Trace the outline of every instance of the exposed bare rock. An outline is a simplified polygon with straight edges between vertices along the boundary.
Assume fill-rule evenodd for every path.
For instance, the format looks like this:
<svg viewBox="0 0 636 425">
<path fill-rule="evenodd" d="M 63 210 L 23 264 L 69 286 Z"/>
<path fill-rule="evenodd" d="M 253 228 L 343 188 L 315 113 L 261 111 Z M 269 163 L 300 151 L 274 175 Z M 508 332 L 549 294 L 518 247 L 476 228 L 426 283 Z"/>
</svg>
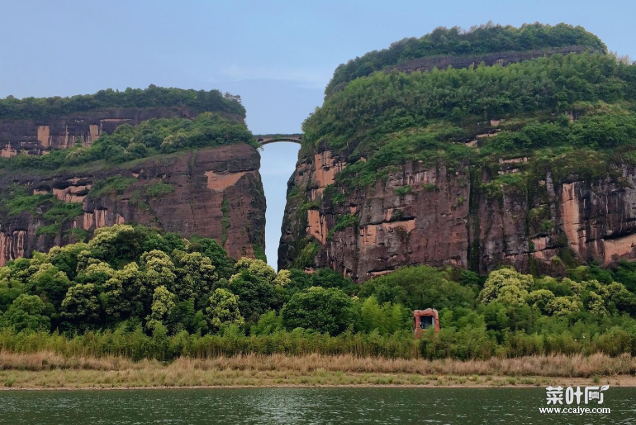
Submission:
<svg viewBox="0 0 636 425">
<path fill-rule="evenodd" d="M 185 117 L 183 108 L 175 108 L 164 107 L 160 108 L 111 108 L 75 113 L 70 115 L 38 120 L 0 120 L 0 156 L 5 157 L 14 156 L 23 151 L 31 155 L 44 154 L 52 149 L 63 149 L 75 146 L 78 143 L 85 147 L 89 146 L 103 134 L 111 134 L 120 124 L 128 124 L 135 126 L 143 121 L 153 118 L 162 118 Z M 197 117 L 195 112 L 187 112 L 187 118 Z"/>
<path fill-rule="evenodd" d="M 20 173 L 0 177 L 0 190 L 5 190 L 15 184 L 28 188 L 29 194 L 51 194 L 61 201 L 81 203 L 83 212 L 73 219 L 64 221 L 55 235 L 38 233 L 38 228 L 51 223 L 42 217 L 47 207 L 35 214 L 27 211 L 12 216 L 5 212 L 0 212 L 0 266 L 10 260 L 31 254 L 34 250 L 46 251 L 52 247 L 77 241 L 73 229 L 81 229 L 89 233 L 101 227 L 124 223 L 139 223 L 177 233 L 187 237 L 195 234 L 219 240 L 232 257 L 254 256 L 254 246 L 264 247 L 265 201 L 259 172 L 260 156 L 257 150 L 245 143 L 226 146 L 179 153 L 167 156 L 152 157 L 133 165 L 76 174 L 66 172 L 47 176 Z M 127 187 L 122 192 L 104 191 L 96 196 L 90 192 L 98 190 L 96 184 L 113 177 L 127 181 Z"/>
<path fill-rule="evenodd" d="M 482 186 L 493 178 L 485 171 L 471 171 L 467 165 L 448 170 L 442 163 L 430 168 L 418 162 L 410 162 L 392 171 L 386 179 L 379 179 L 374 186 L 347 192 L 343 202 L 336 203 L 328 196 L 322 196 L 325 184 L 334 183 L 334 177 L 345 167 L 346 159 L 325 151 L 300 161 L 289 183 L 288 199 L 279 251 L 279 267 L 301 266 L 298 260 L 307 244 L 315 244 L 316 249 L 310 263 L 301 265 L 309 268 L 330 267 L 361 282 L 405 265 L 459 266 L 484 273 L 506 264 L 527 272 L 534 270 L 556 273 L 562 266 L 562 258 L 582 262 L 594 259 L 600 263 L 609 265 L 623 258 L 636 259 L 636 169 L 624 169 L 622 178 L 591 182 L 578 179 L 555 182 L 549 172 L 538 184 L 539 190 L 530 195 L 524 190 L 505 189 L 499 194 L 487 193 Z M 500 169 L 510 173 L 519 172 L 513 167 L 529 162 L 527 157 L 499 161 Z M 340 218 L 352 214 L 357 217 L 357 225 L 336 228 Z M 329 158 L 329 167 L 324 170 L 325 158 Z M 344 190 L 336 185 L 335 190 Z"/>
</svg>

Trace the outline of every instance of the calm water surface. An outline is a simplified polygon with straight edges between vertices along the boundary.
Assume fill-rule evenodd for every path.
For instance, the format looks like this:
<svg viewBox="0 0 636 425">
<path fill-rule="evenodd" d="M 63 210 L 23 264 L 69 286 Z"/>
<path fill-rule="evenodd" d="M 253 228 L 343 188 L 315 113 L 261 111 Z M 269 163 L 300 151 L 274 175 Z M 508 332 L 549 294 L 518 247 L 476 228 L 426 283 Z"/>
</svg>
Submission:
<svg viewBox="0 0 636 425">
<path fill-rule="evenodd" d="M 427 424 L 531 424 L 535 423 L 608 424 L 636 424 L 636 388 L 611 388 L 606 392 L 603 406 L 612 408 L 609 415 L 543 415 L 538 413 L 538 407 L 546 407 L 545 388 L 454 389 L 450 388 L 401 389 L 393 388 L 369 388 L 297 389 L 289 388 L 253 389 L 148 390 L 7 392 L 0 390 L 0 424 L 66 425 L 95 424 L 374 424 L 410 423 Z"/>
</svg>

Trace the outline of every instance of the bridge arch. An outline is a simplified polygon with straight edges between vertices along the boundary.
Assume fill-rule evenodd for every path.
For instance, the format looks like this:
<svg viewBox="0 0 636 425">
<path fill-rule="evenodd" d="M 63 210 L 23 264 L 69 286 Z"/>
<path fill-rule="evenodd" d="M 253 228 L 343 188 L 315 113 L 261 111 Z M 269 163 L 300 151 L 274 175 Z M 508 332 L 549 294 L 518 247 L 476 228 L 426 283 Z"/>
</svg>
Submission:
<svg viewBox="0 0 636 425">
<path fill-rule="evenodd" d="M 278 142 L 291 142 L 300 144 L 302 140 L 302 134 L 278 134 L 274 135 L 257 135 L 255 136 L 258 142 L 262 145 Z"/>
</svg>

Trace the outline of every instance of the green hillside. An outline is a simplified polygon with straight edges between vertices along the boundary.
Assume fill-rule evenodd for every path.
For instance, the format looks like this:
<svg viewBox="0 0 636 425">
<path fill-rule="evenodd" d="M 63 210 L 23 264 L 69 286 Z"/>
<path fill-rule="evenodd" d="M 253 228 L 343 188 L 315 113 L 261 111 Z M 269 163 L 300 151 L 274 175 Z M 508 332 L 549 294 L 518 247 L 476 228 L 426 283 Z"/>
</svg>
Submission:
<svg viewBox="0 0 636 425">
<path fill-rule="evenodd" d="M 441 27 L 420 38 L 406 38 L 393 44 L 387 49 L 372 51 L 338 66 L 325 91 L 327 97 L 341 89 L 349 82 L 357 78 L 367 76 L 373 73 L 414 59 L 445 55 L 461 56 L 499 52 L 539 50 L 559 47 L 572 46 L 586 47 L 604 54 L 607 50 L 605 44 L 597 37 L 579 26 L 575 27 L 563 23 L 553 26 L 536 23 L 526 24 L 518 28 L 512 26 L 488 25 L 476 27 L 467 32 L 455 26 L 450 29 Z"/>
</svg>

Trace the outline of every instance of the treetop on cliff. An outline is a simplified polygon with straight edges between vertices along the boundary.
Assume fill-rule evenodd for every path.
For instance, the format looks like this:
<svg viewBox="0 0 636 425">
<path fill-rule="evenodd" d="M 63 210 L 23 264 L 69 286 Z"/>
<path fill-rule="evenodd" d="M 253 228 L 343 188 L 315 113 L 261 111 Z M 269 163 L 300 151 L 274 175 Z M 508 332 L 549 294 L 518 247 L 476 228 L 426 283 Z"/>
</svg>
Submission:
<svg viewBox="0 0 636 425">
<path fill-rule="evenodd" d="M 586 47 L 591 50 L 606 53 L 607 49 L 604 43 L 597 37 L 583 28 L 562 23 L 553 26 L 536 23 L 523 25 L 519 27 L 495 25 L 490 22 L 488 24 L 472 27 L 468 32 L 458 27 L 449 28 L 438 27 L 434 31 L 419 38 L 408 38 L 392 43 L 388 49 L 372 51 L 338 66 L 325 91 L 326 97 L 339 90 L 348 82 L 409 60 L 440 55 L 461 55 L 534 50 L 570 46 Z"/>
<path fill-rule="evenodd" d="M 196 113 L 207 112 L 217 112 L 237 116 L 244 120 L 246 114 L 245 109 L 240 102 L 240 96 L 233 96 L 228 93 L 224 95 L 218 90 L 200 90 L 158 87 L 152 84 L 147 89 L 136 89 L 128 88 L 123 91 L 109 89 L 101 90 L 94 94 L 66 97 L 32 98 L 18 99 L 12 96 L 0 100 L 0 119 L 45 119 L 107 108 L 155 108 L 159 107 L 176 108 L 182 107 Z"/>
</svg>

